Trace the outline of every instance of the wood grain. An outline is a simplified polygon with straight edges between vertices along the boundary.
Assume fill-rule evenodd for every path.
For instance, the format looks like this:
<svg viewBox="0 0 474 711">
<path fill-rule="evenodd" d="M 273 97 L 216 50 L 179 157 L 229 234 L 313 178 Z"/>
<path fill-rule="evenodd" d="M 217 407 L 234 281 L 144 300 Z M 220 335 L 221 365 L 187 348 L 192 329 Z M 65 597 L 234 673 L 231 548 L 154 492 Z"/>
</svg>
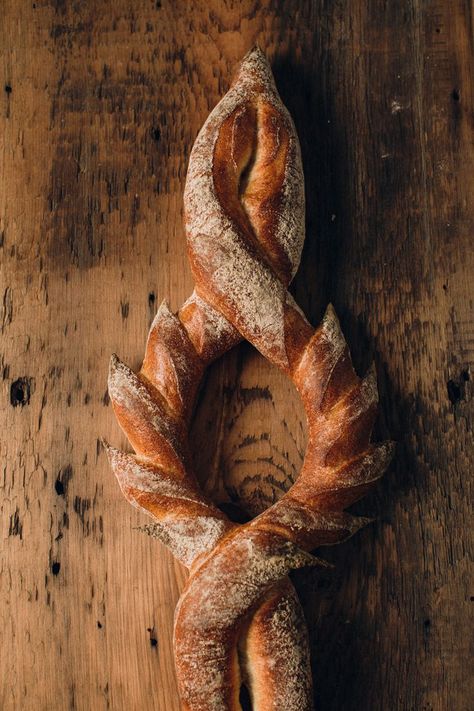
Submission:
<svg viewBox="0 0 474 711">
<path fill-rule="evenodd" d="M 358 511 L 376 516 L 376 522 L 348 543 L 323 553 L 335 566 L 333 573 L 304 572 L 295 577 L 310 625 L 318 709 L 324 710 L 466 711 L 472 707 L 472 637 L 469 626 L 474 595 L 472 569 L 473 355 L 473 44 L 472 5 L 466 1 L 257 1 L 196 3 L 116 0 L 1 2 L 1 265 L 0 308 L 2 395 L 2 462 L 1 664 L 0 709 L 93 709 L 178 711 L 171 650 L 172 613 L 186 574 L 158 544 L 135 529 L 144 521 L 122 498 L 100 448 L 100 436 L 124 447 L 105 392 L 108 358 L 114 350 L 133 367 L 139 366 L 148 326 L 162 297 L 177 309 L 192 288 L 182 225 L 182 191 L 189 152 L 198 129 L 228 85 L 237 61 L 256 40 L 269 53 L 283 99 L 294 117 L 301 140 L 307 191 L 307 241 L 293 293 L 316 325 L 328 300 L 334 302 L 360 372 L 375 358 L 383 400 L 378 435 L 398 440 L 398 456 L 376 495 L 358 505 Z M 196 459 L 217 499 L 249 505 L 270 501 L 296 475 L 305 446 L 305 428 L 296 394 L 285 380 L 245 344 L 211 369 L 193 424 Z"/>
</svg>

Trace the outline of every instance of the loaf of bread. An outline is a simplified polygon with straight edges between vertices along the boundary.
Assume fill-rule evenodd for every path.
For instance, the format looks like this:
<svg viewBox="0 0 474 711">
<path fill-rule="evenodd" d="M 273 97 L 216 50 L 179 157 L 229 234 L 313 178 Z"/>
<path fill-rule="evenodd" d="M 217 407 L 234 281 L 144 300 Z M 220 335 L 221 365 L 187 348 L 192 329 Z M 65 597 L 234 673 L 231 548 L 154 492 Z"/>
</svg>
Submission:
<svg viewBox="0 0 474 711">
<path fill-rule="evenodd" d="M 110 461 L 126 499 L 152 517 L 147 532 L 161 540 L 189 570 L 189 578 L 176 609 L 174 641 L 176 670 L 183 711 L 238 711 L 241 685 L 247 686 L 254 711 L 309 711 L 313 706 L 307 634 L 300 605 L 287 575 L 291 570 L 309 565 L 325 565 L 310 553 L 315 547 L 340 542 L 367 522 L 343 510 L 367 492 L 383 472 L 391 456 L 392 443 L 370 444 L 378 397 L 374 369 L 361 380 L 356 375 L 334 310 L 330 305 L 318 329 L 313 329 L 287 289 L 298 267 L 304 238 L 304 184 L 299 145 L 294 125 L 277 92 L 269 65 L 261 49 L 255 48 L 246 55 L 230 89 L 210 115 L 196 139 L 190 159 L 184 197 L 188 252 L 196 289 L 176 315 L 163 302 L 152 324 L 141 369 L 137 374 L 113 356 L 109 375 L 109 392 L 116 416 L 136 454 L 126 454 L 106 445 Z M 309 436 L 305 458 L 298 480 L 280 500 L 246 525 L 233 523 L 200 489 L 193 470 L 187 439 L 196 393 L 206 367 L 245 338 L 294 382 L 306 412 Z"/>
</svg>

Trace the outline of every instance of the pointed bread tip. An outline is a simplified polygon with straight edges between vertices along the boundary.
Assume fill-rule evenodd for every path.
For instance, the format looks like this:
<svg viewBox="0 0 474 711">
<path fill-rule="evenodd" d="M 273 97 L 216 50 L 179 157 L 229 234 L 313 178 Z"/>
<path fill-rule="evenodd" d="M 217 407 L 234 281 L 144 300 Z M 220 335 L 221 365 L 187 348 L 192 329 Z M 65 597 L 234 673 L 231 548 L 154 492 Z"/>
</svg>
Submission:
<svg viewBox="0 0 474 711">
<path fill-rule="evenodd" d="M 324 313 L 322 321 L 323 326 L 327 326 L 331 324 L 335 326 L 340 330 L 340 325 L 338 317 L 335 309 L 332 303 L 329 302 Z"/>
<path fill-rule="evenodd" d="M 113 397 L 114 383 L 119 366 L 120 362 L 117 355 L 113 353 L 110 358 L 109 364 L 108 377 L 108 394 L 113 406 L 114 399 Z"/>
<path fill-rule="evenodd" d="M 109 368 L 108 380 L 109 386 L 109 396 L 110 394 L 110 386 L 119 373 L 120 372 L 126 373 L 131 372 L 124 362 L 122 362 L 118 356 L 114 353 L 110 357 Z"/>
<path fill-rule="evenodd" d="M 376 373 L 377 373 L 375 360 L 372 360 L 372 361 L 366 372 L 366 377 L 370 375 L 371 377 L 372 375 L 376 377 Z"/>
<path fill-rule="evenodd" d="M 115 353 L 112 353 L 110 358 L 109 365 L 109 371 L 113 371 L 117 368 L 120 361 L 118 357 Z"/>
<path fill-rule="evenodd" d="M 132 371 L 130 367 L 120 360 L 116 354 L 112 354 L 110 361 L 109 368 L 108 384 L 109 386 L 109 395 L 111 395 L 111 387 L 117 380 L 123 376 L 129 381 L 133 381 L 137 379 L 137 374 Z"/>
<path fill-rule="evenodd" d="M 247 61 L 251 58 L 255 58 L 258 57 L 266 59 L 266 55 L 265 54 L 258 43 L 255 43 L 247 52 L 244 56 L 242 60 L 242 64 Z"/>
<path fill-rule="evenodd" d="M 157 311 L 157 315 L 160 314 L 166 314 L 171 313 L 169 302 L 167 298 L 164 298 L 161 302 L 159 307 Z"/>
<path fill-rule="evenodd" d="M 266 55 L 258 45 L 254 45 L 244 56 L 235 75 L 234 84 L 242 80 L 247 81 L 255 82 L 257 86 L 262 84 L 271 90 L 276 91 L 274 79 L 270 64 Z"/>
<path fill-rule="evenodd" d="M 387 446 L 388 454 L 390 455 L 390 459 L 394 455 L 397 444 L 398 443 L 394 440 L 388 440 L 385 442 L 386 448 Z"/>
<path fill-rule="evenodd" d="M 165 297 L 161 302 L 155 314 L 149 330 L 147 345 L 147 348 L 150 341 L 150 337 L 158 331 L 160 327 L 161 323 L 164 318 L 168 318 L 173 315 L 170 308 L 168 300 Z"/>
<path fill-rule="evenodd" d="M 314 567 L 317 567 L 325 569 L 335 569 L 335 565 L 325 560 L 315 556 L 313 556 L 314 562 Z"/>
<path fill-rule="evenodd" d="M 294 570 L 306 567 L 314 567 L 319 565 L 319 560 L 315 556 L 308 552 L 302 549 L 298 549 L 291 561 L 290 569 Z"/>
<path fill-rule="evenodd" d="M 377 384 L 377 375 L 374 362 L 372 363 L 362 380 L 360 393 L 367 407 L 368 407 L 379 402 L 379 394 Z"/>
<path fill-rule="evenodd" d="M 376 517 L 353 516 L 352 518 L 351 535 L 356 533 L 363 528 L 377 521 Z"/>
<path fill-rule="evenodd" d="M 122 451 L 111 445 L 104 439 L 102 439 L 102 445 L 104 448 L 110 464 L 111 464 L 112 468 L 117 461 L 117 460 L 121 458 L 124 454 Z"/>
<path fill-rule="evenodd" d="M 363 379 L 368 383 L 377 383 L 377 373 L 375 363 L 375 361 L 372 361 L 372 362 L 368 369 L 367 370 Z"/>
<path fill-rule="evenodd" d="M 393 457 L 397 443 L 392 440 L 387 440 L 380 442 L 374 443 L 374 447 L 380 452 L 380 456 L 382 456 L 384 461 L 384 468 L 386 468 L 390 462 Z"/>
<path fill-rule="evenodd" d="M 112 354 L 110 360 L 108 378 L 108 393 L 113 406 L 118 395 L 119 390 L 118 385 L 121 379 L 121 374 L 127 374 L 128 369 L 126 365 L 120 360 L 116 354 Z"/>
<path fill-rule="evenodd" d="M 334 307 L 332 303 L 329 303 L 326 308 L 324 315 L 316 331 L 335 344 L 337 343 L 341 349 L 346 346 L 346 342 L 342 332 L 339 320 Z"/>
</svg>

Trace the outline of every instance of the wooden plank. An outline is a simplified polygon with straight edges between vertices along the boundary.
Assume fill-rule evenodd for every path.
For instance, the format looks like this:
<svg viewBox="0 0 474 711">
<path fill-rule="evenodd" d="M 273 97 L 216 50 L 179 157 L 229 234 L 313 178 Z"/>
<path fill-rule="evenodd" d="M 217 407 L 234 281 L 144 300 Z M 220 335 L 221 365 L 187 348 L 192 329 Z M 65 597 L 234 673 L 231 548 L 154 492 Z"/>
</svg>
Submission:
<svg viewBox="0 0 474 711">
<path fill-rule="evenodd" d="M 395 463 L 375 494 L 356 508 L 378 520 L 348 543 L 323 553 L 335 566 L 333 573 L 302 572 L 295 578 L 310 624 L 318 707 L 324 711 L 394 709 L 467 711 L 474 694 L 469 666 L 469 615 L 472 599 L 470 503 L 472 499 L 473 417 L 471 369 L 474 352 L 473 285 L 472 11 L 469 2 L 382 1 L 197 3 L 136 1 L 4 3 L 0 45 L 2 146 L 0 311 L 3 433 L 1 608 L 1 709 L 178 709 L 171 651 L 172 613 L 186 574 L 158 544 L 135 529 L 144 520 L 122 499 L 99 444 L 101 435 L 124 447 L 106 395 L 107 358 L 114 350 L 134 368 L 140 364 L 148 325 L 162 297 L 176 309 L 192 289 L 182 226 L 182 191 L 189 152 L 198 129 L 227 86 L 238 60 L 256 40 L 269 53 L 283 98 L 294 117 L 302 143 L 308 204 L 308 237 L 293 292 L 315 324 L 329 300 L 335 304 L 360 371 L 376 358 L 383 405 L 377 435 L 399 441 Z M 192 426 L 197 463 L 220 499 L 252 495 L 256 486 L 267 502 L 297 474 L 307 437 L 297 397 L 287 382 L 246 345 L 212 368 Z"/>
</svg>

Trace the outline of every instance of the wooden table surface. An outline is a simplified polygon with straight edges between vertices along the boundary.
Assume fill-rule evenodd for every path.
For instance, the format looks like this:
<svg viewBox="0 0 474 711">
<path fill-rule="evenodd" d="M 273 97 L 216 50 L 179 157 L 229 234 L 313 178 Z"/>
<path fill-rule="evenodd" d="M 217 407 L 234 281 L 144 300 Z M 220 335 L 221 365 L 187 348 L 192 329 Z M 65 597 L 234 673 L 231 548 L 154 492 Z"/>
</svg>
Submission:
<svg viewBox="0 0 474 711">
<path fill-rule="evenodd" d="M 317 707 L 321 711 L 467 711 L 473 708 L 472 641 L 473 578 L 472 569 L 473 353 L 473 11 L 469 1 L 376 0 L 199 2 L 135 0 L 29 1 L 1 0 L 1 206 L 0 371 L 2 375 L 1 620 L 1 710 L 178 711 L 171 645 L 173 611 L 186 574 L 161 545 L 136 529 L 146 519 L 125 502 L 107 464 L 100 437 L 125 447 L 105 391 L 109 356 L 114 351 L 133 367 L 139 366 L 150 321 L 163 297 L 176 309 L 193 289 L 182 224 L 182 191 L 191 145 L 206 116 L 227 88 L 237 62 L 256 41 L 269 54 L 282 97 L 292 113 L 301 139 L 307 194 L 307 239 L 293 294 L 315 325 L 329 300 L 335 304 L 360 373 L 375 359 L 383 404 L 375 436 L 399 442 L 394 462 L 376 492 L 355 508 L 377 520 L 350 541 L 321 553 L 336 566 L 331 572 L 303 571 L 295 577 L 310 627 Z M 277 496 L 297 474 L 305 446 L 305 426 L 297 397 L 287 381 L 246 344 L 212 368 L 193 425 L 196 459 L 221 500 L 250 496 L 263 477 L 266 494 Z"/>
</svg>

